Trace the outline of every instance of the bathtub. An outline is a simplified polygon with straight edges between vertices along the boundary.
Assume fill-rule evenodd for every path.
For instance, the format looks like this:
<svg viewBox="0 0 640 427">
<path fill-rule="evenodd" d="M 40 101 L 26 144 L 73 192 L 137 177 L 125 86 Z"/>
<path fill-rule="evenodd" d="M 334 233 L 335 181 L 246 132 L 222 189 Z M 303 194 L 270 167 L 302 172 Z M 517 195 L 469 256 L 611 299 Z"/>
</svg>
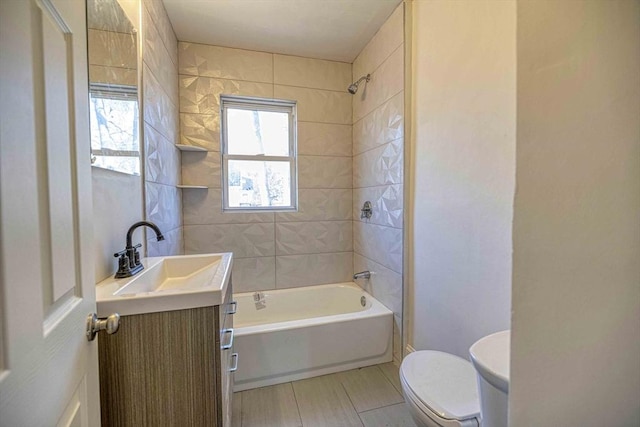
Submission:
<svg viewBox="0 0 640 427">
<path fill-rule="evenodd" d="M 235 352 L 239 353 L 234 390 L 239 391 L 297 380 L 391 361 L 392 355 L 393 313 L 353 282 L 288 289 L 261 291 L 263 302 L 256 305 L 253 292 L 234 294 L 234 298 L 237 302 L 237 311 L 234 317 Z"/>
</svg>

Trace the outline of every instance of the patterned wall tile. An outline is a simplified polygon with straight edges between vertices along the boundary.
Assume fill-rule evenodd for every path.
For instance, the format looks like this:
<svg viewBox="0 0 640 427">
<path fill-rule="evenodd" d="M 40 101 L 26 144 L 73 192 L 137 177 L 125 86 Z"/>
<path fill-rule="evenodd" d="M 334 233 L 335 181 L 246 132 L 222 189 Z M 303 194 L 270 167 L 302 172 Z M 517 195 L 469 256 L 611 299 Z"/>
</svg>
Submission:
<svg viewBox="0 0 640 427">
<path fill-rule="evenodd" d="M 351 158 L 347 157 L 304 156 L 298 156 L 298 186 L 300 189 L 313 188 L 352 188 L 352 163 Z"/>
<path fill-rule="evenodd" d="M 353 201 L 353 220 L 374 224 L 398 228 L 403 228 L 403 184 L 391 185 L 361 188 L 354 190 Z M 362 219 L 360 210 L 366 201 L 371 201 L 373 212 L 370 219 Z"/>
<path fill-rule="evenodd" d="M 179 64 L 179 70 L 180 74 L 257 82 L 273 83 L 273 55 L 269 53 L 184 42 L 179 42 L 178 46 Z"/>
<path fill-rule="evenodd" d="M 220 121 L 219 114 L 214 114 L 208 115 L 202 114 L 180 113 L 180 143 L 204 148 L 210 151 L 220 151 Z"/>
<path fill-rule="evenodd" d="M 146 64 L 143 64 L 143 71 L 144 120 L 151 125 L 166 138 L 173 143 L 177 142 L 178 128 L 178 114 L 177 107 L 172 103 L 170 98 Z"/>
<path fill-rule="evenodd" d="M 340 91 L 345 92 L 351 83 L 352 72 L 351 64 L 347 63 L 292 56 L 274 54 L 274 84 Z"/>
<path fill-rule="evenodd" d="M 149 239 L 147 242 L 147 257 L 180 255 L 184 253 L 183 244 L 184 246 L 183 235 L 183 228 L 180 227 L 162 234 L 165 238 L 165 240 L 158 242 L 153 232 L 147 232 L 147 236 Z"/>
<path fill-rule="evenodd" d="M 403 43 L 404 37 L 404 11 L 403 4 L 401 3 L 360 53 L 353 63 L 353 76 L 354 80 L 367 73 L 371 73 L 376 69 Z"/>
<path fill-rule="evenodd" d="M 182 152 L 182 184 L 187 185 L 203 185 L 212 188 L 221 188 L 221 164 L 220 153 L 216 152 Z"/>
<path fill-rule="evenodd" d="M 274 97 L 280 99 L 297 100 L 297 110 L 298 120 L 303 121 L 352 125 L 352 95 L 346 92 L 340 92 L 287 86 L 275 85 L 274 92 Z"/>
<path fill-rule="evenodd" d="M 96 65 L 89 65 L 89 80 L 93 83 L 115 83 L 123 85 L 138 86 L 138 77 L 136 69 L 119 68 Z"/>
<path fill-rule="evenodd" d="M 145 122 L 144 127 L 145 155 L 145 180 L 152 182 L 175 186 L 181 182 L 181 169 L 180 152 L 172 143 L 168 141 L 158 132 Z"/>
<path fill-rule="evenodd" d="M 276 213 L 276 220 L 279 222 L 302 221 L 349 220 L 351 217 L 352 201 L 352 189 L 302 189 L 298 191 L 298 212 L 292 212 Z"/>
<path fill-rule="evenodd" d="M 393 53 L 376 71 L 372 73 L 371 80 L 363 89 L 353 96 L 353 115 L 354 123 L 371 112 L 386 101 L 397 94 L 404 89 L 404 45 L 400 45 Z"/>
<path fill-rule="evenodd" d="M 143 0 L 143 4 L 147 9 L 157 29 L 161 39 L 171 58 L 172 63 L 177 67 L 178 63 L 177 48 L 177 40 L 170 21 L 163 4 L 162 0 Z"/>
<path fill-rule="evenodd" d="M 227 224 L 205 225 L 184 225 L 185 253 L 190 254 L 226 252 L 233 252 L 235 258 L 247 258 L 271 256 L 275 255 L 274 223 L 256 223 L 254 224 Z"/>
<path fill-rule="evenodd" d="M 404 133 L 404 91 L 402 91 L 377 108 L 370 114 L 353 124 L 353 155 L 355 155 L 403 137 Z"/>
<path fill-rule="evenodd" d="M 353 251 L 352 234 L 352 221 L 323 221 L 319 222 L 304 222 L 276 223 L 276 255 L 308 254 L 317 253 L 338 252 Z"/>
<path fill-rule="evenodd" d="M 274 289 L 276 284 L 276 264 L 275 257 L 260 257 L 256 258 L 234 259 L 233 271 L 233 291 L 238 293 L 243 292 L 250 292 L 263 290 Z"/>
<path fill-rule="evenodd" d="M 403 241 L 403 233 L 401 229 L 387 227 L 359 222 L 353 222 L 354 231 L 353 238 L 354 252 L 372 260 L 398 273 L 402 273 Z"/>
<path fill-rule="evenodd" d="M 182 225 L 182 211 L 181 194 L 180 190 L 175 187 L 151 182 L 145 182 L 146 214 L 146 219 L 156 224 L 162 232 L 172 230 Z"/>
<path fill-rule="evenodd" d="M 142 8 L 143 19 L 144 37 L 143 61 L 144 61 L 157 79 L 167 95 L 169 96 L 174 106 L 178 106 L 178 87 L 177 83 L 178 79 L 177 67 L 174 66 L 170 55 L 161 38 L 156 25 L 148 12 L 147 8 Z"/>
<path fill-rule="evenodd" d="M 404 170 L 403 161 L 403 148 L 404 150 L 403 138 L 355 156 L 353 158 L 353 186 L 356 188 L 403 183 Z"/>
<path fill-rule="evenodd" d="M 353 252 L 344 252 L 340 253 L 327 253 L 308 255 L 298 255 L 276 256 L 276 284 L 277 288 L 287 288 L 332 283 L 350 282 L 352 280 L 353 268 L 352 260 L 353 256 Z"/>
<path fill-rule="evenodd" d="M 137 69 L 137 59 L 136 38 L 135 34 L 129 34 L 92 29 L 88 29 L 87 33 L 89 49 L 88 50 L 88 64 L 95 65 L 130 69 L 134 70 Z"/>
<path fill-rule="evenodd" d="M 185 225 L 197 225 L 235 223 L 274 222 L 274 212 L 243 213 L 235 212 L 222 212 L 222 198 L 221 189 L 216 189 L 210 188 L 209 190 L 191 189 L 183 189 L 183 212 Z"/>
<path fill-rule="evenodd" d="M 303 155 L 345 156 L 352 156 L 352 127 L 348 125 L 331 124 L 308 122 L 298 122 L 298 154 Z"/>
<path fill-rule="evenodd" d="M 205 77 L 200 77 L 181 75 L 179 76 L 180 86 L 180 112 L 185 113 L 214 114 L 219 114 L 220 108 L 220 103 L 219 98 L 221 94 L 234 95 L 239 95 L 270 98 L 273 97 L 273 85 L 264 83 L 258 83 L 236 80 L 228 80 Z"/>
<path fill-rule="evenodd" d="M 355 282 L 377 299 L 397 316 L 402 316 L 403 288 L 402 275 L 387 268 L 382 265 L 355 252 L 354 257 L 354 272 L 371 271 L 371 279 L 359 279 Z"/>
</svg>

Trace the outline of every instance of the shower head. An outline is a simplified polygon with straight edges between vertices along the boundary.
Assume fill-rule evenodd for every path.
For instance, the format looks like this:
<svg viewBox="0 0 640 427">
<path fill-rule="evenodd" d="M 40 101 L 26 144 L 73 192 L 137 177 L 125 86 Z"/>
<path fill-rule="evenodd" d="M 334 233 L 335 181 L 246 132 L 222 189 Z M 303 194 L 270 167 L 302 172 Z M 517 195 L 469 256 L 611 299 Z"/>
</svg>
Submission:
<svg viewBox="0 0 640 427">
<path fill-rule="evenodd" d="M 354 93 L 355 95 L 357 91 L 360 84 L 363 80 L 366 80 L 366 82 L 369 82 L 371 78 L 371 74 L 367 74 L 367 75 L 362 77 L 348 87 L 348 92 L 353 95 Z"/>
</svg>

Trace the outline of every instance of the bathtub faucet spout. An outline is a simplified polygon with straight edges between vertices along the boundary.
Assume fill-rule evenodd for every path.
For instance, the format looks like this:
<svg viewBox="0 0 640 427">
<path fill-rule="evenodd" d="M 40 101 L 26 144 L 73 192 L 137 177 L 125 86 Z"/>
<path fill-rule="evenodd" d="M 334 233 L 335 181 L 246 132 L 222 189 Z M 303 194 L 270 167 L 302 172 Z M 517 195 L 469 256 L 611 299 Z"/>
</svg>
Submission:
<svg viewBox="0 0 640 427">
<path fill-rule="evenodd" d="M 356 273 L 353 275 L 353 279 L 356 280 L 362 278 L 366 279 L 370 279 L 371 275 L 370 271 L 364 271 Z"/>
</svg>

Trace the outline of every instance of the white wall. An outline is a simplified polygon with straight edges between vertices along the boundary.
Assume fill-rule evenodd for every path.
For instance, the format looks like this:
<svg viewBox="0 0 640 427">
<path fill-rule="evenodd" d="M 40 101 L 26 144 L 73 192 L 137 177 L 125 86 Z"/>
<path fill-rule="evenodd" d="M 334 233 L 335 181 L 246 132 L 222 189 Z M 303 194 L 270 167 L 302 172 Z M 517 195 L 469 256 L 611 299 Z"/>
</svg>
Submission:
<svg viewBox="0 0 640 427">
<path fill-rule="evenodd" d="M 640 426 L 640 2 L 631 0 L 576 2 L 518 2 L 517 194 L 515 199 L 514 232 L 512 350 L 510 396 L 511 426 Z"/>
<path fill-rule="evenodd" d="M 92 166 L 93 215 L 95 278 L 96 284 L 114 273 L 117 269 L 117 260 L 112 254 L 125 249 L 126 233 L 132 224 L 143 219 L 142 181 L 140 176 L 135 176 L 99 168 Z M 144 237 L 139 228 L 134 235 L 134 243 L 144 243 Z"/>
<path fill-rule="evenodd" d="M 511 237 L 515 168 L 515 53 L 515 3 L 502 1 L 430 1 L 414 1 L 412 47 L 413 74 L 411 197 L 413 223 L 409 307 L 412 313 L 408 343 L 417 349 L 437 349 L 468 358 L 468 349 L 474 341 L 487 334 L 509 328 L 511 288 Z"/>
</svg>

